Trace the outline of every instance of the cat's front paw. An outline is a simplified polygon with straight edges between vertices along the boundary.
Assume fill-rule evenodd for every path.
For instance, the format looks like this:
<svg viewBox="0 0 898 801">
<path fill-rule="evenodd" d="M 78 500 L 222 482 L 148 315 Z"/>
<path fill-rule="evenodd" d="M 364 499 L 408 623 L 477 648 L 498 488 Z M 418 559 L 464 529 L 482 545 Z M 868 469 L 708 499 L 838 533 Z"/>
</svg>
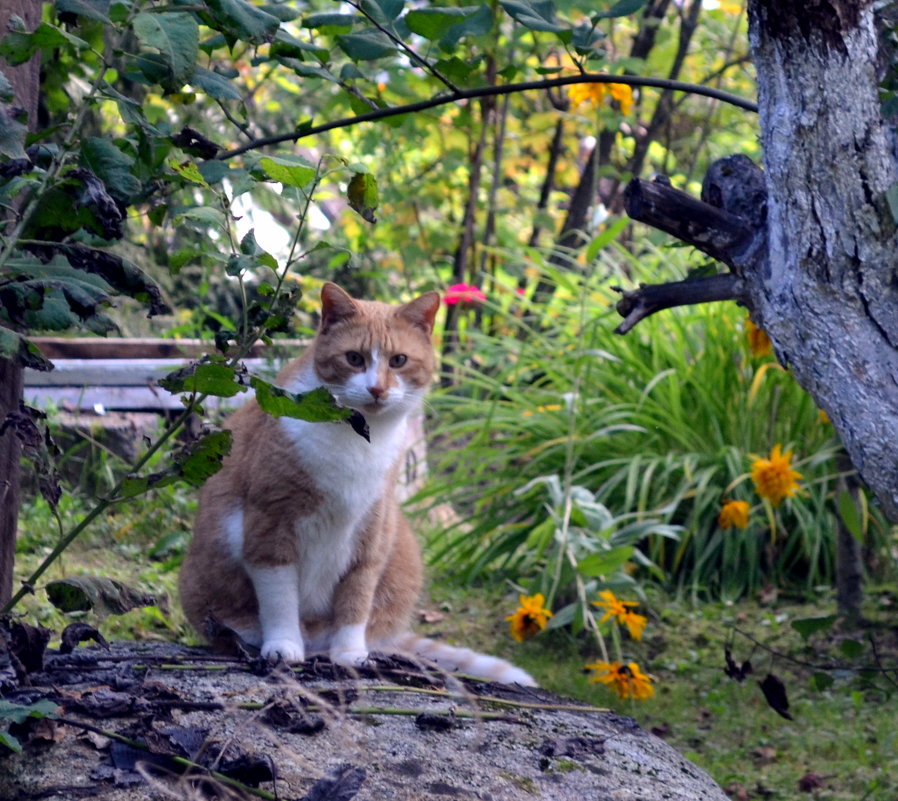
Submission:
<svg viewBox="0 0 898 801">
<path fill-rule="evenodd" d="M 364 666 L 368 660 L 368 651 L 365 649 L 331 649 L 330 654 L 331 661 L 345 667 L 356 668 Z"/>
<path fill-rule="evenodd" d="M 271 661 L 277 661 L 282 660 L 288 663 L 299 663 L 305 661 L 305 650 L 303 642 L 287 638 L 267 640 L 262 646 L 261 651 L 262 656 Z"/>
</svg>

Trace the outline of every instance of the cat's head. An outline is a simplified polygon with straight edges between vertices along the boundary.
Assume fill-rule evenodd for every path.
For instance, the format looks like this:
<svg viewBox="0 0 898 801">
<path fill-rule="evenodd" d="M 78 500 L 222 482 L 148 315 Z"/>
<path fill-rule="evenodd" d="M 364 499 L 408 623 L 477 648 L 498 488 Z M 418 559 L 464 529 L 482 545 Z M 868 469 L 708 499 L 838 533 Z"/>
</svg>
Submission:
<svg viewBox="0 0 898 801">
<path fill-rule="evenodd" d="M 321 323 L 314 344 L 313 364 L 317 376 L 342 405 L 355 409 L 368 417 L 402 415 L 417 407 L 431 382 L 435 365 L 432 338 L 434 319 L 441 302 L 437 292 L 429 292 L 405 304 L 397 305 L 354 299 L 337 285 L 328 282 L 322 289 Z"/>
</svg>

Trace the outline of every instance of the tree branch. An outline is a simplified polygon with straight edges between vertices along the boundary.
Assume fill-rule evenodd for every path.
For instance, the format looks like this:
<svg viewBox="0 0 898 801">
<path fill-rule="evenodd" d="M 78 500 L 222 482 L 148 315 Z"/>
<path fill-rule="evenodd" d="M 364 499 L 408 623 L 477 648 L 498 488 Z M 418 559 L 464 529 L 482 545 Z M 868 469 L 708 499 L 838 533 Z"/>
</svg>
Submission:
<svg viewBox="0 0 898 801">
<path fill-rule="evenodd" d="M 702 85 L 653 77 L 601 74 L 580 74 L 550 79 L 468 89 L 401 106 L 374 110 L 363 114 L 326 123 L 298 128 L 292 132 L 258 139 L 239 147 L 218 155 L 217 159 L 224 160 L 258 148 L 289 141 L 295 142 L 303 138 L 332 130 L 409 113 L 413 113 L 461 101 L 528 91 L 546 90 L 557 87 L 586 83 L 610 83 L 641 87 L 650 87 L 690 93 L 714 98 L 751 112 L 757 112 L 757 104 L 751 101 L 733 94 Z"/>
<path fill-rule="evenodd" d="M 615 307 L 624 319 L 614 332 L 618 334 L 626 334 L 640 321 L 661 310 L 678 306 L 717 301 L 729 300 L 744 301 L 744 286 L 741 278 L 730 273 L 656 285 L 641 284 L 638 290 L 624 290 L 619 287 L 611 287 L 616 291 L 620 292 L 622 296 Z"/>
<path fill-rule="evenodd" d="M 626 212 L 634 220 L 645 223 L 668 233 L 737 270 L 741 263 L 740 256 L 755 239 L 756 231 L 744 218 L 706 203 L 659 180 L 649 182 L 641 179 L 633 179 L 625 191 Z"/>
</svg>

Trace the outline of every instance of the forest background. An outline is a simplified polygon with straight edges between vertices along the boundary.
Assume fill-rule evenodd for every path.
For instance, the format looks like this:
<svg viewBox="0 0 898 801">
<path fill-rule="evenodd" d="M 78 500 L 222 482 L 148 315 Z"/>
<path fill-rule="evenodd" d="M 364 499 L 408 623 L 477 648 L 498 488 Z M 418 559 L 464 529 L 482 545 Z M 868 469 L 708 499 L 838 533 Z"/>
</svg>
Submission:
<svg viewBox="0 0 898 801">
<path fill-rule="evenodd" d="M 894 759 L 894 739 L 874 703 L 892 696 L 889 613 L 894 601 L 894 532 L 854 480 L 829 422 L 775 358 L 766 338 L 734 303 L 666 310 L 619 337 L 615 287 L 717 273 L 723 267 L 623 214 L 623 192 L 629 178 L 656 175 L 697 196 L 709 165 L 733 152 L 759 159 L 744 5 L 733 2 L 505 2 L 465 6 L 377 2 L 254 5 L 237 0 L 185 4 L 59 0 L 36 27 L 11 22 L 0 55 L 11 66 L 42 58 L 41 103 L 37 120 L 6 114 L 0 132 L 2 200 L 11 213 L 0 251 L 0 353 L 37 369 L 43 366 L 26 333 L 83 329 L 106 335 L 202 338 L 210 343 L 208 358 L 168 382 L 192 404 L 130 465 L 92 439 L 55 451 L 41 432 L 25 450 L 41 480 L 27 481 L 17 548 L 17 579 L 39 587 L 36 597 L 17 592 L 14 602 L 48 625 L 58 620 L 39 583 L 74 573 L 116 575 L 157 596 L 158 604 L 128 614 L 113 633 L 190 638 L 171 591 L 199 483 L 228 447 L 217 429 L 191 440 L 180 430 L 207 395 L 235 395 L 245 387 L 238 360 L 255 339 L 306 336 L 314 331 L 317 287 L 332 279 L 357 296 L 396 301 L 433 288 L 444 293 L 439 384 L 428 404 L 430 479 L 414 500 L 435 579 L 433 608 L 477 613 L 456 635 L 495 644 L 555 689 L 625 710 L 665 733 L 739 797 L 775 797 L 892 798 L 896 783 L 875 766 Z M 798 728 L 768 709 L 754 682 L 737 684 L 724 650 L 766 655 L 771 674 L 789 671 L 805 722 Z M 253 389 L 296 414 L 340 415 L 323 400 L 285 398 L 260 376 Z M 863 606 L 857 574 L 838 576 L 839 538 L 863 564 L 869 588 Z M 619 680 L 622 665 L 640 666 L 656 697 L 634 706 L 643 684 Z M 753 724 L 724 720 L 735 703 L 753 710 Z M 835 738 L 826 715 L 852 718 L 856 725 Z M 54 429 L 52 413 L 20 424 Z M 429 625 L 456 626 L 431 610 Z M 775 491 L 758 478 L 772 468 Z"/>
</svg>

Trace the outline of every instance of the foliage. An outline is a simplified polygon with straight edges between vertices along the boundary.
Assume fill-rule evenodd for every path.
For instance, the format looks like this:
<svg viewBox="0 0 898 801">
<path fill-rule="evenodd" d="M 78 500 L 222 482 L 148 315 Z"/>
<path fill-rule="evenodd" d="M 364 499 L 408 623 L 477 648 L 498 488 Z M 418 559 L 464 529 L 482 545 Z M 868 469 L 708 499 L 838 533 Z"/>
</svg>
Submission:
<svg viewBox="0 0 898 801">
<path fill-rule="evenodd" d="M 567 525 L 575 557 L 563 559 L 567 601 L 574 593 L 576 566 L 590 551 L 629 545 L 633 564 L 623 576 L 615 570 L 625 559 L 588 573 L 604 581 L 661 578 L 670 586 L 698 595 L 737 598 L 770 583 L 808 588 L 833 582 L 838 443 L 809 398 L 771 357 L 753 358 L 745 345 L 744 313 L 735 308 L 690 308 L 667 312 L 663 320 L 648 320 L 626 337 L 613 336 L 607 315 L 593 313 L 612 298 L 603 274 L 627 271 L 634 282 L 650 275 L 662 258 L 669 271 L 677 261 L 685 268 L 684 252 L 644 253 L 638 262 L 619 248 L 612 257 L 608 250 L 589 278 L 555 274 L 557 299 L 539 311 L 552 327 L 535 328 L 522 322 L 521 310 L 493 303 L 490 310 L 505 325 L 492 336 L 468 328 L 457 368 L 464 381 L 432 399 L 439 425 L 433 448 L 438 457 L 433 483 L 422 499 L 453 503 L 462 515 L 457 525 L 433 538 L 434 560 L 469 580 L 497 573 L 551 598 L 556 563 L 548 552 Z M 776 507 L 754 494 L 749 476 L 755 454 L 768 454 L 778 443 L 793 449 L 803 478 L 799 493 Z M 722 528 L 717 518 L 726 500 L 744 500 L 751 512 L 747 528 Z M 884 554 L 885 523 L 874 513 L 863 518 L 867 547 Z M 501 299 L 501 285 L 486 294 Z M 546 481 L 556 488 L 547 501 Z"/>
</svg>

